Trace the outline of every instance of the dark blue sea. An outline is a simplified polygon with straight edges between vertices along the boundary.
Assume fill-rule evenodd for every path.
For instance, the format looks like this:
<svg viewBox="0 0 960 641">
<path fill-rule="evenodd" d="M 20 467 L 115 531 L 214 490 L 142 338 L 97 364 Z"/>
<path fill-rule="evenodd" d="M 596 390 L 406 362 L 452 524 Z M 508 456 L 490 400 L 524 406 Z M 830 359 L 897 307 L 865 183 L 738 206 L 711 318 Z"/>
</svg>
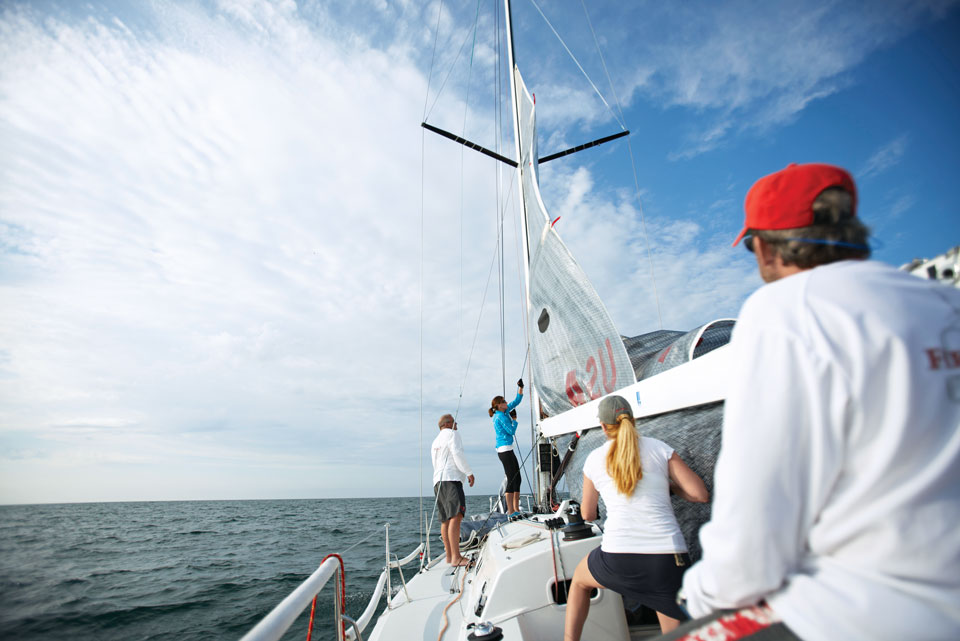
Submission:
<svg viewBox="0 0 960 641">
<path fill-rule="evenodd" d="M 105 641 L 238 639 L 317 568 L 326 554 L 346 551 L 346 613 L 356 619 L 365 609 L 384 565 L 384 523 L 390 523 L 391 551 L 403 558 L 420 542 L 418 498 L 105 503 L 0 506 L 0 638 L 21 641 L 67 638 Z M 336 638 L 332 620 L 334 583 L 331 579 L 318 598 L 313 639 L 324 640 Z M 304 640 L 307 632 L 309 607 L 283 638 Z M 488 512 L 487 496 L 468 496 L 467 515 Z M 442 554 L 438 525 L 434 521 L 431 554 Z M 416 561 L 404 568 L 408 579 L 416 570 Z M 422 502 L 429 518 L 433 497 Z M 400 582 L 394 571 L 394 591 Z M 378 614 L 386 604 L 381 598 Z"/>
</svg>

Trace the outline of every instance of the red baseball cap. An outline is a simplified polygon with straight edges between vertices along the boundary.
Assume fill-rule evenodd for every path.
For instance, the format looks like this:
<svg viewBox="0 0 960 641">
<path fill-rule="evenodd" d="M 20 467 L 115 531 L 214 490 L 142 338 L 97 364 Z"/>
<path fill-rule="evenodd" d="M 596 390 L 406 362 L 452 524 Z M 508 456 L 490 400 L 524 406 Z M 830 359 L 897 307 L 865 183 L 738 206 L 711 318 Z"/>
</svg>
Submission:
<svg viewBox="0 0 960 641">
<path fill-rule="evenodd" d="M 841 187 L 851 193 L 853 212 L 855 216 L 857 203 L 856 186 L 849 172 L 842 168 L 830 165 L 813 163 L 800 165 L 792 163 L 784 169 L 759 179 L 747 193 L 744 206 L 746 214 L 744 227 L 732 245 L 737 245 L 750 229 L 767 230 L 778 230 L 805 227 L 814 223 L 814 215 L 812 205 L 821 192 L 830 187 Z"/>
</svg>

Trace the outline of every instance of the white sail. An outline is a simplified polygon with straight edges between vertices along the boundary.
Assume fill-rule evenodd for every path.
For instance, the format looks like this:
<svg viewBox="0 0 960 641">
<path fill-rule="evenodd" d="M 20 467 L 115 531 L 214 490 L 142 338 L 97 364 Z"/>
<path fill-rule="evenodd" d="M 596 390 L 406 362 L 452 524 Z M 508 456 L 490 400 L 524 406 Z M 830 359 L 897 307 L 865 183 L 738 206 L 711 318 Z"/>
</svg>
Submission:
<svg viewBox="0 0 960 641">
<path fill-rule="evenodd" d="M 538 181 L 538 160 L 536 139 L 535 102 L 515 69 L 515 76 L 520 142 L 520 167 L 530 261 L 528 312 L 530 319 L 531 365 L 534 383 L 544 411 L 553 416 L 637 382 L 634 371 L 620 335 L 596 292 L 554 228 L 541 198 Z"/>
</svg>

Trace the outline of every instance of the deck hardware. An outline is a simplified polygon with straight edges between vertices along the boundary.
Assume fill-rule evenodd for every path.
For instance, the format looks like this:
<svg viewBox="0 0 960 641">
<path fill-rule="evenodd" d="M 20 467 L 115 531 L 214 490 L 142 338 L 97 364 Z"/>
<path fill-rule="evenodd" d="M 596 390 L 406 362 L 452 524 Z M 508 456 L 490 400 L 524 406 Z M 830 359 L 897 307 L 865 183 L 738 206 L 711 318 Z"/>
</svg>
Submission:
<svg viewBox="0 0 960 641">
<path fill-rule="evenodd" d="M 351 626 L 353 630 L 354 634 L 353 641 L 363 641 L 362 632 L 359 627 L 356 621 L 350 617 L 346 615 L 342 615 L 342 620 Z"/>
<path fill-rule="evenodd" d="M 591 526 L 585 523 L 581 515 L 579 505 L 574 503 L 571 506 L 567 516 L 568 524 L 564 529 L 565 534 L 563 540 L 566 541 L 573 541 L 592 537 L 594 534 Z"/>
<path fill-rule="evenodd" d="M 489 622 L 485 621 L 476 625 L 473 632 L 470 633 L 467 638 L 471 641 L 498 641 L 504 637 L 501 629 Z"/>
</svg>

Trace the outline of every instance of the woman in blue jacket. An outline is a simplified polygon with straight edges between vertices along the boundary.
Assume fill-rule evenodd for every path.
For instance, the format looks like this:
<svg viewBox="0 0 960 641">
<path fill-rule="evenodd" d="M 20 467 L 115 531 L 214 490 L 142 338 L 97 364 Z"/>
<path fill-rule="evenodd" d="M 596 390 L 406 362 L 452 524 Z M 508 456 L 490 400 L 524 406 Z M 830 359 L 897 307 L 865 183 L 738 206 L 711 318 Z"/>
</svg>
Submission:
<svg viewBox="0 0 960 641">
<path fill-rule="evenodd" d="M 518 382 L 518 392 L 514 401 L 508 404 L 502 395 L 494 397 L 488 412 L 493 419 L 496 436 L 496 446 L 507 480 L 505 495 L 507 513 L 513 516 L 519 514 L 519 494 L 521 481 L 519 465 L 514 450 L 514 436 L 518 425 L 517 421 L 510 417 L 509 412 L 519 405 L 522 399 L 523 391 L 523 382 L 521 378 Z"/>
</svg>

